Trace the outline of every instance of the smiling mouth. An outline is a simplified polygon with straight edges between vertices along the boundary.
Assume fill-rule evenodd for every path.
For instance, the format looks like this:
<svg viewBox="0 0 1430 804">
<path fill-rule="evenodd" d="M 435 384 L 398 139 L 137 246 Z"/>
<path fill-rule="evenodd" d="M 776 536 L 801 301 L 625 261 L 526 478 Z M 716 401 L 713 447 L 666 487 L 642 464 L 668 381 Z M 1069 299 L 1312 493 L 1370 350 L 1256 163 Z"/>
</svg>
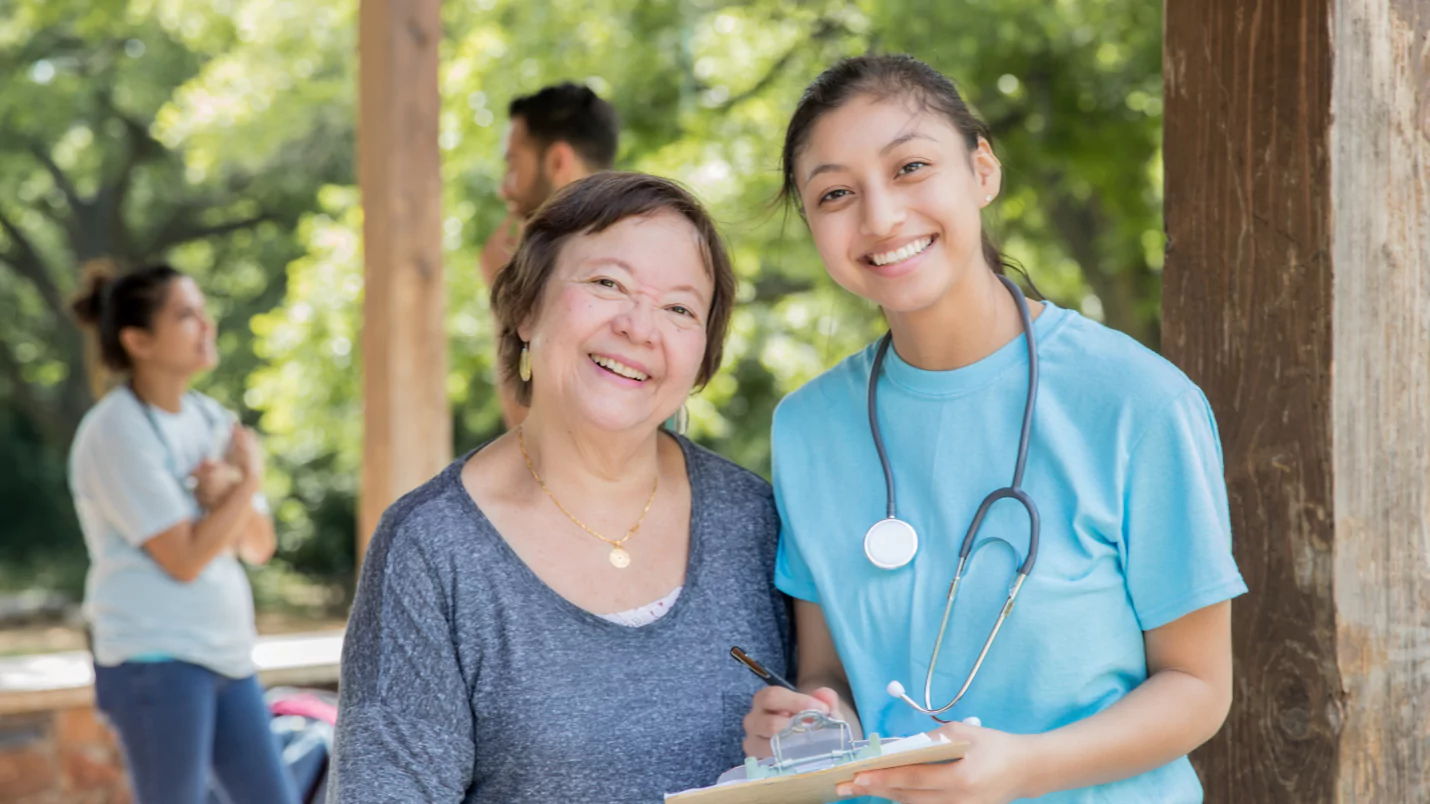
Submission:
<svg viewBox="0 0 1430 804">
<path fill-rule="evenodd" d="M 902 262 L 922 253 L 930 247 L 937 239 L 937 235 L 930 235 L 913 241 L 898 249 L 886 252 L 871 254 L 863 258 L 866 263 L 878 267 L 885 267 Z"/>
<path fill-rule="evenodd" d="M 643 382 L 649 379 L 648 375 L 625 365 L 613 359 L 592 353 L 589 358 L 597 365 L 607 371 L 621 377 Z"/>
</svg>

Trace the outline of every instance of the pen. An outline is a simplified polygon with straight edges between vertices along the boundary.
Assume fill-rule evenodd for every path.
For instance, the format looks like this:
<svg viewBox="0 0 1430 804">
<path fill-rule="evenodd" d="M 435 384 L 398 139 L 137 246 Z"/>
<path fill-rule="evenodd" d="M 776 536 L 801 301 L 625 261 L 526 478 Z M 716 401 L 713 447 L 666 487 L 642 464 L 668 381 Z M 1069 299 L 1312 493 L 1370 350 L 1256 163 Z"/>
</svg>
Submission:
<svg viewBox="0 0 1430 804">
<path fill-rule="evenodd" d="M 767 669 L 748 655 L 737 646 L 730 649 L 730 655 L 745 666 L 757 676 L 771 686 L 781 686 L 792 691 L 798 691 L 789 681 Z"/>
</svg>

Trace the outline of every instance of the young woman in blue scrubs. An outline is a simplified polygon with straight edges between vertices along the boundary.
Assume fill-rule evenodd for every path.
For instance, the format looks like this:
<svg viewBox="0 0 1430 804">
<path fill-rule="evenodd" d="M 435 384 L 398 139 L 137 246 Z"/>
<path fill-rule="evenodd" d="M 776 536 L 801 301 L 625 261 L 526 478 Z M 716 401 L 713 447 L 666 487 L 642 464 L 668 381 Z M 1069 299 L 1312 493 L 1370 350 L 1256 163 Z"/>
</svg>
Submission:
<svg viewBox="0 0 1430 804">
<path fill-rule="evenodd" d="M 905 737 L 940 725 L 886 689 L 897 680 L 919 704 L 963 540 L 986 494 L 1011 483 L 1032 379 L 1023 312 L 1035 335 L 1038 383 L 1021 488 L 1036 505 L 1042 522 L 1035 562 L 964 697 L 941 716 L 945 735 L 971 745 L 961 762 L 864 773 L 840 792 L 910 802 L 1197 802 L 1203 794 L 1186 754 L 1219 730 L 1232 699 L 1230 599 L 1247 591 L 1233 560 L 1220 444 L 1205 396 L 1181 371 L 1131 339 L 1049 302 L 1020 302 L 1002 280 L 1003 262 L 983 232 L 980 211 L 999 195 L 1002 171 L 987 134 L 948 79 L 909 56 L 874 56 L 845 60 L 816 79 L 797 106 L 784 143 L 784 192 L 804 215 L 827 271 L 842 287 L 881 306 L 893 337 L 875 379 L 876 418 L 892 476 L 898 516 L 918 533 L 917 553 L 903 566 L 881 569 L 866 554 L 866 531 L 888 515 L 889 490 L 871 431 L 869 389 L 877 342 L 783 400 L 773 421 L 774 484 L 783 524 L 776 584 L 796 599 L 800 693 L 772 687 L 759 693 L 746 720 L 746 752 L 768 756 L 770 739 L 802 708 L 833 710 L 867 733 Z M 1016 499 L 993 503 L 973 544 L 931 682 L 932 709 L 945 705 L 966 682 L 1032 546 L 1030 515 Z"/>
</svg>

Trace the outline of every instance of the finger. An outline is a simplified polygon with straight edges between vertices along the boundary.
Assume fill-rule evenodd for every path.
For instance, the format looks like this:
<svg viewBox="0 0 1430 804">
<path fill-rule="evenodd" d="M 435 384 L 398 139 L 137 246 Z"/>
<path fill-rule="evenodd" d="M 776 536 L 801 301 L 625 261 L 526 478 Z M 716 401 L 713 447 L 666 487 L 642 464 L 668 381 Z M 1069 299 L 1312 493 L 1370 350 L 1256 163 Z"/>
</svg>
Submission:
<svg viewBox="0 0 1430 804">
<path fill-rule="evenodd" d="M 772 749 L 768 740 L 749 735 L 742 741 L 742 750 L 745 756 L 760 759 L 769 757 L 772 753 Z"/>
<path fill-rule="evenodd" d="M 832 708 L 824 701 L 811 695 L 776 686 L 770 686 L 764 688 L 755 695 L 753 704 L 755 709 L 766 711 L 792 714 L 808 710 L 815 710 L 828 715 Z"/>
<path fill-rule="evenodd" d="M 833 689 L 826 687 L 822 687 L 811 692 L 810 696 L 825 704 L 827 708 L 826 712 L 831 712 L 837 709 L 841 701 L 838 693 Z"/>
<path fill-rule="evenodd" d="M 756 712 L 748 716 L 746 730 L 748 735 L 767 741 L 779 734 L 793 721 L 791 716 L 772 713 L 764 713 Z"/>
<path fill-rule="evenodd" d="M 952 764 L 920 764 L 859 773 L 854 780 L 856 785 L 867 788 L 885 790 L 946 790 L 954 782 L 958 769 Z"/>
<path fill-rule="evenodd" d="M 965 721 L 948 723 L 933 731 L 928 733 L 929 737 L 936 739 L 941 735 L 951 741 L 956 742 L 975 742 L 985 730 L 978 724 Z M 970 718 L 971 721 L 977 718 Z"/>
<path fill-rule="evenodd" d="M 858 774 L 848 788 L 850 792 L 840 794 L 872 796 L 910 804 L 947 800 L 948 795 L 957 791 L 956 767 L 950 765 L 919 765 L 862 773 Z"/>
<path fill-rule="evenodd" d="M 886 800 L 901 804 L 945 804 L 964 801 L 962 797 L 950 798 L 949 791 L 887 789 L 879 791 L 867 789 L 852 783 L 844 783 L 836 786 L 836 792 L 840 797 L 873 796 L 880 800 Z"/>
</svg>

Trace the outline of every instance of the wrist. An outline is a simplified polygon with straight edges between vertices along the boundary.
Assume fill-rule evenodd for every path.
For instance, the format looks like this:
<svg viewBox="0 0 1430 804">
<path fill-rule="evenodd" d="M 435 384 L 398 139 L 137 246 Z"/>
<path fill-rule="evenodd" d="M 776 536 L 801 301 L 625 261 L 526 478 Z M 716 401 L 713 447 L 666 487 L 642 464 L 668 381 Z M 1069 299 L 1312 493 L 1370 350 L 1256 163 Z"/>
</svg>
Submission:
<svg viewBox="0 0 1430 804">
<path fill-rule="evenodd" d="M 1055 780 L 1056 766 L 1050 744 L 1054 740 L 1049 733 L 1039 734 L 1019 735 L 1018 755 L 1022 761 L 1021 783 L 1018 790 L 1017 798 L 1039 798 L 1061 789 Z"/>
<path fill-rule="evenodd" d="M 235 491 L 250 497 L 261 490 L 262 477 L 261 473 L 249 471 L 244 471 L 242 475 L 235 487 Z"/>
</svg>

